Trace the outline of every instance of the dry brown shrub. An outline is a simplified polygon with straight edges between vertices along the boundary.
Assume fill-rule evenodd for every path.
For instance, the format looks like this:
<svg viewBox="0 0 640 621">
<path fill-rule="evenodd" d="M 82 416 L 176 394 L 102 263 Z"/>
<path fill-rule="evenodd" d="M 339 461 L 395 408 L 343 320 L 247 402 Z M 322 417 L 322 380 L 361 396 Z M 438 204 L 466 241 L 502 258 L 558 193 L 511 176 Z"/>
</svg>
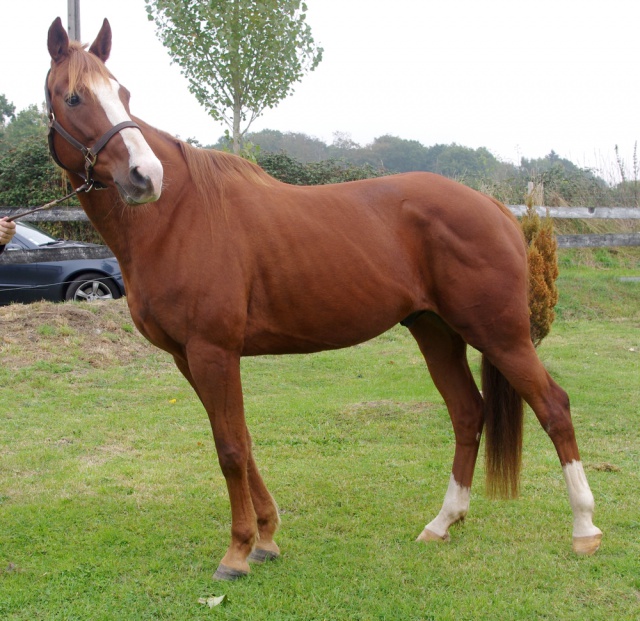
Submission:
<svg viewBox="0 0 640 621">
<path fill-rule="evenodd" d="M 529 196 L 526 200 L 527 210 L 521 221 L 523 232 L 528 245 L 530 332 L 533 343 L 537 347 L 549 333 L 555 317 L 554 308 L 558 301 L 558 292 L 556 282 L 558 275 L 557 252 L 557 243 L 554 232 L 552 219 L 548 216 L 544 220 L 540 218 L 533 204 L 533 199 Z"/>
</svg>

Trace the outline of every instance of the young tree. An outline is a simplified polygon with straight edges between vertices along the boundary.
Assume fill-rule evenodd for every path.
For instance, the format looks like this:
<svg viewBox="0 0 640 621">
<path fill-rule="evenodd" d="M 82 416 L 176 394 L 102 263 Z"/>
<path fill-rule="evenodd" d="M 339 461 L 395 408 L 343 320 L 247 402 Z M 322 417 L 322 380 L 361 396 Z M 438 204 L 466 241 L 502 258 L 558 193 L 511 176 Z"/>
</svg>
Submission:
<svg viewBox="0 0 640 621">
<path fill-rule="evenodd" d="M 15 114 L 15 106 L 9 102 L 4 94 L 0 94 L 0 143 L 4 138 L 4 130 L 6 123 L 10 121 L 14 118 Z"/>
<path fill-rule="evenodd" d="M 210 0 L 206 2 L 186 2 L 182 0 L 145 0 L 148 16 L 156 24 L 158 36 L 189 81 L 191 91 L 215 120 L 225 122 L 231 130 L 234 152 L 239 153 L 243 135 L 255 119 L 267 108 L 272 108 L 293 91 L 292 85 L 300 80 L 306 72 L 315 68 L 321 60 L 323 50 L 315 44 L 306 17 L 307 5 L 299 0 Z"/>
</svg>

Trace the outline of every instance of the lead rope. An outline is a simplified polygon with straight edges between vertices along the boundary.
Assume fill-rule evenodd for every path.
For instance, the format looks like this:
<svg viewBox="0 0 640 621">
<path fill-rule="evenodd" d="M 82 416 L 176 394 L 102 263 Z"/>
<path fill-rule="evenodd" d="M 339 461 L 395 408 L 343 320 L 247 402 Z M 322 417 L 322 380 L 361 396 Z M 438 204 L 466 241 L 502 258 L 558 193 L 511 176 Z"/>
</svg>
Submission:
<svg viewBox="0 0 640 621">
<path fill-rule="evenodd" d="M 37 207 L 23 212 L 9 217 L 6 221 L 15 221 L 26 216 L 39 211 L 48 209 L 55 206 L 76 195 L 81 192 L 88 192 L 93 188 L 93 183 L 90 184 L 86 182 L 65 196 L 50 202 L 42 206 Z"/>
</svg>

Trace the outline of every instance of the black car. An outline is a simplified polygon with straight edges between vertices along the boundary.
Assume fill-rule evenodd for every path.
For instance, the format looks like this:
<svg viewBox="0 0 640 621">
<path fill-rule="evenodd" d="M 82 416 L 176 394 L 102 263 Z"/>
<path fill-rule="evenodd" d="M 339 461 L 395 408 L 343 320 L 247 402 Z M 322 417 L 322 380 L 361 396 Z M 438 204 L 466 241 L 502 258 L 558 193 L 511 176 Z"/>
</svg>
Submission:
<svg viewBox="0 0 640 621">
<path fill-rule="evenodd" d="M 25 303 L 42 300 L 57 301 L 73 300 L 80 301 L 118 298 L 124 295 L 124 285 L 119 265 L 114 257 L 95 259 L 70 259 L 62 260 L 58 257 L 34 263 L 16 263 L 3 261 L 3 257 L 8 257 L 15 250 L 26 250 L 66 248 L 105 248 L 98 245 L 72 241 L 57 240 L 32 225 L 18 223 L 15 235 L 0 256 L 0 306 L 14 302 Z"/>
</svg>

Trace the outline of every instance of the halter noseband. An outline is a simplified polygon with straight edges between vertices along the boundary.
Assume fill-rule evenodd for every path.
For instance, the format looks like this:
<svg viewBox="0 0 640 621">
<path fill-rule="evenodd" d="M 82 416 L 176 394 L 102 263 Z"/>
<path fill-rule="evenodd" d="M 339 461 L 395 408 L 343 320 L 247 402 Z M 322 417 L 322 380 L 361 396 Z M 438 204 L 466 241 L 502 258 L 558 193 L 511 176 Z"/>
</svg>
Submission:
<svg viewBox="0 0 640 621">
<path fill-rule="evenodd" d="M 93 188 L 104 190 L 105 186 L 93 180 L 92 173 L 97 160 L 98 154 L 115 135 L 126 128 L 133 128 L 140 129 L 139 125 L 131 120 L 122 122 L 112 127 L 91 147 L 86 147 L 65 130 L 56 119 L 54 114 L 48 85 L 48 81 L 51 70 L 48 71 L 45 83 L 45 101 L 49 120 L 48 129 L 48 142 L 50 153 L 56 164 L 62 168 L 80 176 L 84 180 L 86 188 L 84 191 L 88 191 Z M 83 154 L 85 162 L 84 174 L 73 171 L 60 162 L 54 147 L 54 132 L 56 132 L 74 147 Z"/>
</svg>

